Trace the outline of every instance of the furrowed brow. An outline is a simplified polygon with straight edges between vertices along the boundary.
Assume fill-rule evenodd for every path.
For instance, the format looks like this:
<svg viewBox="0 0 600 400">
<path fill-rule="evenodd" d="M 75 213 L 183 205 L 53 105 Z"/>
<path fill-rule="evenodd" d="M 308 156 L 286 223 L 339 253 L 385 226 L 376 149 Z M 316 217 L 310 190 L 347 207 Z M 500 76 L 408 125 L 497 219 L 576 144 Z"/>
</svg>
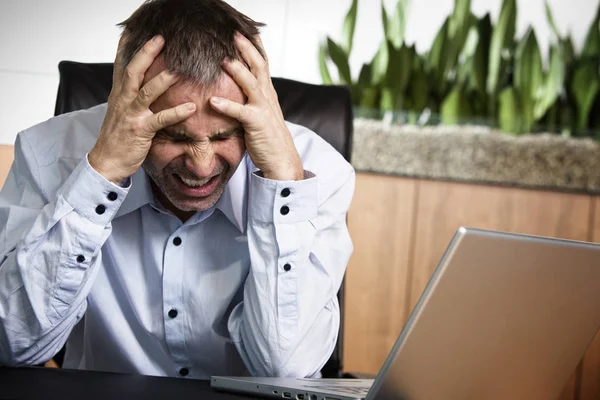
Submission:
<svg viewBox="0 0 600 400">
<path fill-rule="evenodd" d="M 220 140 L 227 139 L 232 137 L 239 136 L 243 136 L 244 132 L 244 129 L 241 125 L 240 127 L 236 127 L 222 132 L 218 132 L 211 135 L 209 139 Z"/>
<path fill-rule="evenodd" d="M 174 140 L 179 140 L 179 141 L 183 140 L 187 140 L 191 141 L 195 139 L 194 138 L 182 132 L 172 131 L 170 132 L 164 129 L 163 129 L 158 132 L 157 133 L 167 137 Z"/>
</svg>

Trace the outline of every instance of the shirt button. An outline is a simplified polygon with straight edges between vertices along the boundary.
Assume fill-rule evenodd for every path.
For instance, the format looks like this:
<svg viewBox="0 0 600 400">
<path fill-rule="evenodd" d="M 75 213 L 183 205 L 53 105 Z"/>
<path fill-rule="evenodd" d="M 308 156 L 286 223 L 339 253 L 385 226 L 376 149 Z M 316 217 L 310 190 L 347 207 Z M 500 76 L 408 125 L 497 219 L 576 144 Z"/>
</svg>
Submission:
<svg viewBox="0 0 600 400">
<path fill-rule="evenodd" d="M 282 206 L 280 210 L 281 214 L 285 216 L 285 215 L 289 214 L 290 210 L 288 206 Z"/>
<path fill-rule="evenodd" d="M 113 201 L 117 200 L 118 196 L 116 192 L 109 192 L 107 196 L 108 200 Z"/>
<path fill-rule="evenodd" d="M 286 188 L 282 190 L 281 195 L 281 196 L 285 198 L 289 196 L 290 196 L 291 192 L 289 188 Z"/>
<path fill-rule="evenodd" d="M 76 259 L 78 263 L 83 263 L 85 260 L 85 256 L 81 255 L 78 255 Z"/>
<path fill-rule="evenodd" d="M 179 374 L 182 376 L 187 376 L 189 374 L 189 370 L 186 368 L 182 368 L 179 370 Z"/>
<path fill-rule="evenodd" d="M 97 214 L 101 215 L 105 213 L 106 209 L 107 208 L 103 205 L 98 205 L 95 210 Z"/>
<path fill-rule="evenodd" d="M 173 240 L 173 244 L 176 246 L 177 246 L 181 245 L 182 241 L 183 240 L 179 237 L 175 237 Z"/>
<path fill-rule="evenodd" d="M 283 266 L 285 267 L 283 267 L 286 272 L 289 272 L 291 269 L 291 265 L 288 263 Z"/>
<path fill-rule="evenodd" d="M 176 318 L 178 314 L 178 311 L 176 309 L 172 309 L 168 312 L 168 316 L 171 318 Z"/>
</svg>

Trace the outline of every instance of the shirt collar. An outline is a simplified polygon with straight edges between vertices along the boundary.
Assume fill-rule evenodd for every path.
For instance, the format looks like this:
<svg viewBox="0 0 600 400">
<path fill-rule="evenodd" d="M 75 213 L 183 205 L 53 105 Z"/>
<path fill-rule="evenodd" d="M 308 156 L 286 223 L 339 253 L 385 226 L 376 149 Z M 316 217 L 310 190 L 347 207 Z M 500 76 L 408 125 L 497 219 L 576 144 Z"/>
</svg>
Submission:
<svg viewBox="0 0 600 400">
<path fill-rule="evenodd" d="M 246 232 L 248 185 L 248 173 L 247 156 L 242 160 L 226 186 L 223 194 L 217 202 L 215 208 L 221 211 L 236 228 L 242 233 Z M 152 191 L 150 179 L 141 167 L 131 178 L 131 186 L 127 195 L 120 208 L 116 214 L 115 218 L 128 214 L 148 204 L 154 203 L 155 201 Z"/>
</svg>

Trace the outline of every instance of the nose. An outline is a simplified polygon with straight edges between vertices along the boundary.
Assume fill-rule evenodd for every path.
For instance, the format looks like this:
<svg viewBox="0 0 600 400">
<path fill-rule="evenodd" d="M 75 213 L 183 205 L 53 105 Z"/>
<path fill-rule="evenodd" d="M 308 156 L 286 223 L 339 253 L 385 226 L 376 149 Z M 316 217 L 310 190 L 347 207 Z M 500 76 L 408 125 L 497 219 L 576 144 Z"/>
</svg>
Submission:
<svg viewBox="0 0 600 400">
<path fill-rule="evenodd" d="M 201 179 L 211 176 L 216 166 L 216 158 L 213 150 L 211 144 L 203 144 L 190 147 L 186 153 L 185 165 L 187 169 Z"/>
</svg>

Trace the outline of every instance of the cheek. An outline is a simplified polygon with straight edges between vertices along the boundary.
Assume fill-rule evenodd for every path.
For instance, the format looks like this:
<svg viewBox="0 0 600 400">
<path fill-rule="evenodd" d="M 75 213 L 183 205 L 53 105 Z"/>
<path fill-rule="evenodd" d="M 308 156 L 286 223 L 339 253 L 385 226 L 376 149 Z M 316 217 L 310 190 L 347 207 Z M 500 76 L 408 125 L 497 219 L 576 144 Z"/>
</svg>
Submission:
<svg viewBox="0 0 600 400">
<path fill-rule="evenodd" d="M 215 154 L 227 162 L 230 166 L 235 168 L 239 163 L 243 157 L 245 152 L 245 141 L 241 138 L 235 138 L 219 143 L 215 147 Z"/>
<path fill-rule="evenodd" d="M 169 164 L 174 160 L 184 153 L 183 147 L 167 143 L 157 143 L 152 146 L 147 157 L 147 162 L 150 162 L 154 167 L 158 171 L 162 170 Z"/>
</svg>

